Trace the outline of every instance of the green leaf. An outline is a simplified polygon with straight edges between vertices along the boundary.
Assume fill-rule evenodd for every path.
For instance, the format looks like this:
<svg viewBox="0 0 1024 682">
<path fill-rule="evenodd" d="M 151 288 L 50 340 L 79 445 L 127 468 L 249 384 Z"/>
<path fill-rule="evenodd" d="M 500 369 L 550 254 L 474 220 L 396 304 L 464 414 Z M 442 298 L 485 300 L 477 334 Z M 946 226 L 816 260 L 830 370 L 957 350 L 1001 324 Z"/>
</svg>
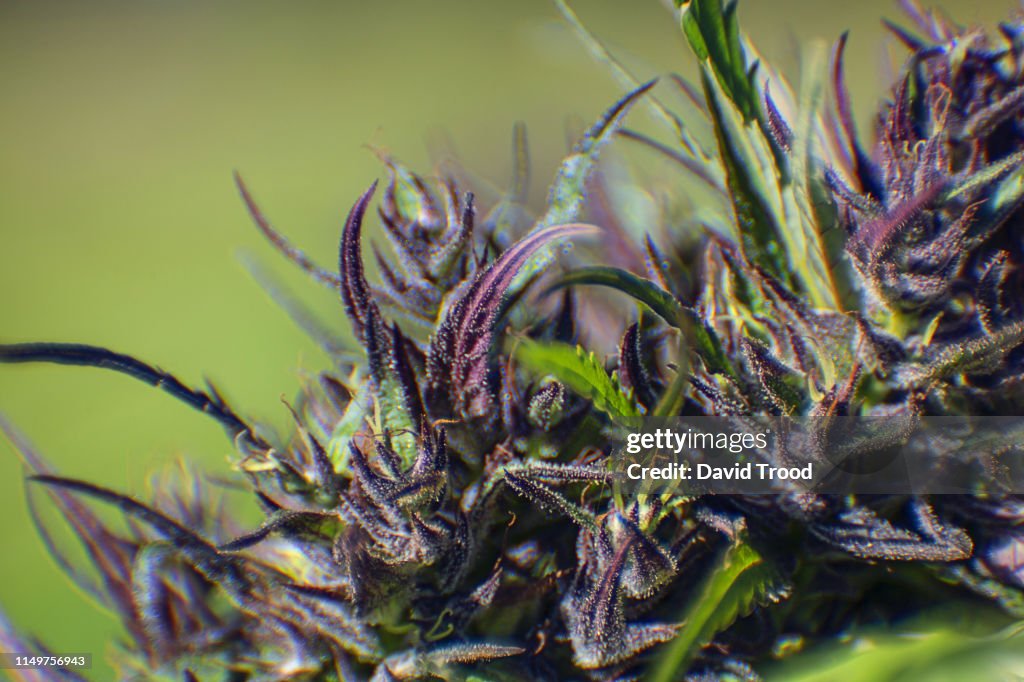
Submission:
<svg viewBox="0 0 1024 682">
<path fill-rule="evenodd" d="M 812 198 L 813 166 L 810 143 L 814 139 L 821 94 L 820 58 L 808 58 L 793 155 L 787 155 L 767 132 L 760 94 L 753 76 L 755 67 L 749 67 L 737 22 L 735 2 L 723 7 L 720 0 L 691 0 L 683 14 L 683 30 L 701 64 L 702 81 L 738 228 L 738 238 L 748 258 L 792 289 L 797 281 L 816 307 L 841 310 Z"/>
<path fill-rule="evenodd" d="M 670 325 L 679 328 L 687 315 L 684 307 L 675 296 L 652 281 L 638 276 L 628 271 L 608 266 L 592 266 L 574 270 L 564 275 L 549 291 L 559 288 L 581 284 L 586 285 L 606 286 L 622 292 L 641 302 L 661 317 Z"/>
<path fill-rule="evenodd" d="M 388 170 L 390 177 L 390 184 L 388 192 L 392 193 L 396 209 L 404 222 L 428 225 L 438 221 L 437 207 L 425 187 L 422 179 L 402 164 L 394 159 L 382 149 L 371 147 L 371 151 L 375 153 Z"/>
<path fill-rule="evenodd" d="M 626 115 L 635 103 L 652 88 L 655 80 L 641 85 L 625 95 L 603 114 L 600 120 L 591 127 L 576 145 L 572 153 L 564 159 L 556 175 L 548 196 L 548 209 L 531 230 L 531 234 L 556 225 L 578 222 L 582 214 L 585 202 L 587 180 L 597 164 L 600 149 L 611 140 L 621 126 Z M 522 268 L 509 294 L 517 292 L 535 275 L 545 270 L 554 259 L 549 246 L 534 255 L 530 263 Z"/>
<path fill-rule="evenodd" d="M 764 598 L 777 581 L 777 575 L 756 550 L 743 541 L 730 546 L 722 555 L 718 564 L 690 604 L 679 635 L 667 647 L 646 678 L 648 682 L 672 682 L 677 679 L 679 671 L 686 670 L 700 649 L 736 620 L 750 613 L 755 605 Z"/>
<path fill-rule="evenodd" d="M 392 443 L 396 451 L 406 466 L 411 465 L 417 454 L 417 439 L 416 434 L 419 426 L 407 406 L 402 382 L 393 366 L 388 366 L 377 378 L 377 389 L 373 397 L 376 403 L 380 422 L 376 427 L 382 432 L 386 430 L 392 434 Z M 337 461 L 334 454 L 340 441 L 332 435 L 328 452 L 333 462 Z M 347 420 L 350 412 L 346 408 L 346 413 L 338 428 L 354 423 Z M 351 418 L 356 419 L 356 413 Z M 355 408 L 357 414 L 359 408 Z"/>
<path fill-rule="evenodd" d="M 720 0 L 691 0 L 682 13 L 682 30 L 699 60 L 710 64 L 716 79 L 730 99 L 742 113 L 744 121 L 750 122 L 760 118 L 760 103 L 759 96 L 748 68 L 738 25 L 735 1 L 723 7 Z"/>
<path fill-rule="evenodd" d="M 737 376 L 731 362 L 714 330 L 707 326 L 694 309 L 683 305 L 675 296 L 652 281 L 618 268 L 603 266 L 592 266 L 578 269 L 567 273 L 551 289 L 575 285 L 585 285 L 606 286 L 625 293 L 648 307 L 670 325 L 684 331 L 691 340 L 695 350 L 701 358 L 709 372 L 725 374 L 733 378 Z"/>
<path fill-rule="evenodd" d="M 593 353 L 587 353 L 581 348 L 562 343 L 533 341 L 529 339 L 520 339 L 514 353 L 519 362 L 532 372 L 540 376 L 551 375 L 575 392 L 591 400 L 595 408 L 617 421 L 631 421 L 641 416 L 641 410 L 631 395 L 625 392 L 614 375 L 609 375 Z"/>
<path fill-rule="evenodd" d="M 821 65 L 827 63 L 824 46 L 819 40 L 811 43 L 803 57 L 803 67 L 798 115 L 795 122 L 792 153 L 788 160 L 790 179 L 782 191 L 785 227 L 781 236 L 785 242 L 791 269 L 806 289 L 813 304 L 818 307 L 826 307 L 837 311 L 842 309 L 833 279 L 834 271 L 831 263 L 841 256 L 841 248 L 831 254 L 823 237 L 822 224 L 822 212 L 815 204 L 814 196 L 824 191 L 823 179 L 824 175 L 816 158 L 817 149 L 814 143 L 820 123 L 820 116 L 824 87 L 824 74 Z"/>
<path fill-rule="evenodd" d="M 836 679 L 845 682 L 915 682 L 922 679 L 931 682 L 970 680 L 1003 680 L 1018 679 L 1024 662 L 1024 625 L 1018 624 L 991 635 L 982 637 L 971 637 L 964 632 L 962 623 L 898 632 L 861 633 L 851 644 L 825 647 L 820 651 L 787 659 L 784 665 L 768 670 L 768 682 L 831 682 Z"/>
<path fill-rule="evenodd" d="M 610 141 L 621 126 L 626 115 L 636 102 L 653 87 L 655 81 L 650 81 L 633 89 L 607 110 L 600 120 L 591 127 L 576 145 L 572 153 L 564 159 L 557 173 L 549 194 L 547 211 L 532 230 L 536 231 L 558 224 L 576 222 L 580 217 L 585 197 L 587 180 L 596 165 L 600 149 Z"/>
<path fill-rule="evenodd" d="M 372 402 L 372 396 L 369 384 L 364 382 L 359 389 L 348 403 L 342 416 L 329 434 L 321 434 L 326 436 L 326 450 L 336 473 L 341 473 L 346 469 L 349 455 L 349 442 L 362 427 L 363 423 L 369 412 L 369 407 Z M 317 420 L 313 419 L 309 423 L 318 424 Z"/>
<path fill-rule="evenodd" d="M 728 188 L 739 232 L 739 238 L 749 258 L 787 284 L 791 279 L 782 242 L 777 238 L 781 231 L 780 212 L 774 211 L 770 200 L 772 193 L 778 195 L 782 178 L 775 164 L 770 146 L 758 127 L 744 120 L 741 110 L 728 98 L 717 81 L 709 75 L 706 64 L 702 69 L 702 82 L 722 162 L 725 169 Z"/>
</svg>

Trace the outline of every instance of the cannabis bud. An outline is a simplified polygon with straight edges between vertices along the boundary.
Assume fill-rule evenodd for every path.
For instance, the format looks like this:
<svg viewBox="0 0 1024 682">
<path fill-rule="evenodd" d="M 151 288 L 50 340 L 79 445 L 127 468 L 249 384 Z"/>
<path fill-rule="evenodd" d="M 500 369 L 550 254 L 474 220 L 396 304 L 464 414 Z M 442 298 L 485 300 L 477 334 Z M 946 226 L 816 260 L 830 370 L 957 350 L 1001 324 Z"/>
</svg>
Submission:
<svg viewBox="0 0 1024 682">
<path fill-rule="evenodd" d="M 944 594 L 950 603 L 990 603 L 1012 618 L 1024 618 L 1024 502 L 1012 495 L 825 495 L 783 486 L 772 495 L 618 495 L 609 463 L 614 437 L 644 417 L 1011 415 L 1022 410 L 1021 209 L 1024 187 L 1024 24 L 1014 20 L 995 34 L 964 28 L 906 2 L 916 32 L 892 26 L 911 54 L 878 118 L 873 143 L 858 140 L 843 79 L 844 36 L 836 45 L 829 79 L 810 58 L 799 91 L 756 59 L 739 32 L 735 5 L 690 0 L 677 15 L 700 66 L 700 89 L 679 83 L 697 104 L 691 117 L 674 112 L 616 62 L 562 1 L 556 3 L 568 22 L 630 88 L 586 133 L 560 165 L 540 218 L 527 220 L 525 130 L 516 127 L 514 189 L 488 208 L 448 176 L 431 183 L 382 152 L 388 180 L 375 204 L 376 184 L 356 200 L 342 229 L 337 270 L 322 268 L 275 230 L 239 177 L 236 182 L 250 215 L 272 244 L 319 282 L 336 290 L 360 348 L 311 381 L 293 403 L 294 432 L 282 438 L 237 413 L 217 390 L 193 388 L 137 358 L 93 346 L 37 343 L 0 345 L 3 363 L 49 362 L 113 369 L 154 386 L 220 422 L 236 446 L 236 482 L 257 500 L 265 516 L 258 528 L 242 528 L 200 475 L 184 468 L 147 502 L 58 474 L 9 424 L 1 424 L 30 467 L 30 501 L 45 490 L 85 548 L 92 566 L 79 566 L 41 523 L 43 542 L 73 579 L 121 619 L 128 637 L 114 662 L 122 679 L 227 680 L 754 680 L 758 670 L 812 642 L 828 642 L 872 624 L 898 621 Z M 614 184 L 633 182 L 598 156 L 615 137 L 673 160 L 680 175 L 660 223 L 637 226 Z M 623 126 L 638 101 L 650 105 L 672 141 L 666 143 Z M 366 277 L 363 228 L 375 208 L 389 251 L 373 247 L 379 281 Z M 89 503 L 111 504 L 129 516 L 128 532 L 115 531 L 96 515 Z M 618 290 L 639 304 L 635 310 L 593 295 L 595 286 Z M 28 645 L 0 619 L 0 648 L 23 651 Z M 24 679 L 80 679 L 71 669 Z M 992 648 L 1014 644 L 1008 635 L 984 640 Z"/>
</svg>

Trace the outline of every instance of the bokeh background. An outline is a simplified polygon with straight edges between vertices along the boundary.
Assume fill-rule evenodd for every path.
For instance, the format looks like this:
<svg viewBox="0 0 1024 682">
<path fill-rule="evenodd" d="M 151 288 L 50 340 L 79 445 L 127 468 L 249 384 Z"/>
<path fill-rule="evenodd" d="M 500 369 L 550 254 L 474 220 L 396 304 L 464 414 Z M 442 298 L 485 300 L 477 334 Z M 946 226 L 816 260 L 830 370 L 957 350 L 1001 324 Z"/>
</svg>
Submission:
<svg viewBox="0 0 1024 682">
<path fill-rule="evenodd" d="M 428 140 L 449 137 L 466 167 L 501 186 L 508 181 L 512 122 L 527 122 L 533 153 L 533 198 L 538 207 L 560 155 L 566 150 L 566 121 L 574 116 L 592 120 L 622 92 L 606 71 L 592 61 L 547 0 L 469 2 L 462 0 L 367 2 L 316 0 L 3 0 L 0 4 L 0 341 L 79 341 L 109 346 L 157 363 L 192 384 L 212 377 L 242 413 L 284 428 L 289 420 L 281 399 L 297 393 L 298 371 L 326 366 L 327 360 L 240 266 L 240 253 L 260 260 L 343 334 L 344 318 L 332 295 L 283 264 L 251 225 L 232 185 L 231 171 L 238 168 L 276 225 L 329 267 L 334 262 L 342 218 L 354 199 L 382 170 L 366 144 L 381 146 L 429 174 Z M 0 410 L 64 473 L 143 495 L 149 472 L 185 456 L 214 473 L 226 473 L 230 444 L 213 421 L 130 379 L 96 370 L 42 366 L 0 366 Z M 93 652 L 95 680 L 112 676 L 102 661 L 119 626 L 74 589 L 47 556 L 26 513 L 21 467 L 11 445 L 0 438 L 0 606 L 18 626 L 45 639 L 58 652 Z M 849 74 L 857 113 L 865 128 L 886 82 L 883 16 L 900 16 L 891 0 L 747 0 L 741 4 L 741 22 L 765 56 L 785 70 L 796 68 L 800 43 L 812 38 L 832 40 L 849 28 Z M 667 9 L 656 0 L 575 0 L 580 17 L 642 76 L 693 72 L 693 62 Z M 1012 0 L 981 0 L 969 4 L 945 3 L 961 22 L 991 25 L 1017 6 Z"/>
</svg>

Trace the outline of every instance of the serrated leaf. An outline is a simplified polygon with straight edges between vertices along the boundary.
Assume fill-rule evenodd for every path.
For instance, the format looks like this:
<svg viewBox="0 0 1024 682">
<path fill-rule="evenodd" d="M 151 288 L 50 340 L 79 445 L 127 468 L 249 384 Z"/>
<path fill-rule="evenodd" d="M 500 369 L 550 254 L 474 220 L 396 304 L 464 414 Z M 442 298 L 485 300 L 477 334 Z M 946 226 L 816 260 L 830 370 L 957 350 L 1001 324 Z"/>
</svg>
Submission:
<svg viewBox="0 0 1024 682">
<path fill-rule="evenodd" d="M 632 396 L 624 391 L 616 378 L 609 375 L 593 353 L 588 353 L 581 348 L 557 342 L 539 342 L 523 338 L 516 347 L 515 358 L 537 376 L 552 375 L 575 392 L 591 400 L 596 408 L 615 420 L 632 420 L 641 416 L 642 412 Z"/>
<path fill-rule="evenodd" d="M 671 682 L 676 679 L 678 671 L 685 670 L 701 648 L 738 619 L 750 613 L 753 608 L 774 586 L 777 580 L 776 572 L 756 550 L 743 541 L 730 546 L 723 554 L 702 588 L 696 594 L 688 609 L 680 632 L 655 664 L 647 678 L 648 682 Z"/>
</svg>

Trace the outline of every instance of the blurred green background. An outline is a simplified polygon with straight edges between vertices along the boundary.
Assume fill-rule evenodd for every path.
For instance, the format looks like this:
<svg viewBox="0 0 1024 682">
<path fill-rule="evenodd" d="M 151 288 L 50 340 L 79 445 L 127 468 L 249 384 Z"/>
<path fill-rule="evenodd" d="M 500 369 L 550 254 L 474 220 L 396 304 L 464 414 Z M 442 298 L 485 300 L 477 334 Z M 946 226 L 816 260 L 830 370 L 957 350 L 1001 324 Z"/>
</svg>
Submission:
<svg viewBox="0 0 1024 682">
<path fill-rule="evenodd" d="M 239 250 L 257 255 L 341 331 L 344 316 L 331 295 L 281 262 L 252 227 L 232 186 L 231 171 L 239 168 L 275 225 L 327 266 L 334 264 L 341 221 L 352 201 L 382 170 L 365 144 L 381 145 L 426 174 L 431 170 L 426 141 L 441 130 L 452 139 L 467 167 L 501 185 L 508 179 L 510 129 L 517 119 L 528 123 L 534 160 L 533 197 L 539 203 L 564 146 L 567 117 L 595 118 L 622 90 L 585 53 L 547 0 L 395 2 L 138 0 L 106 1 L 3 0 L 0 14 L 0 340 L 85 341 L 136 354 L 195 384 L 207 375 L 218 382 L 242 413 L 284 428 L 289 419 L 280 399 L 297 393 L 297 369 L 325 367 L 326 359 L 264 294 L 238 263 Z M 0 408 L 65 475 L 88 478 L 131 493 L 144 493 L 147 473 L 183 455 L 223 473 L 231 447 L 216 423 L 125 377 L 95 370 L 41 366 L 0 366 Z M 0 606 L 22 630 L 39 635 L 58 652 L 91 652 L 101 660 L 119 627 L 72 588 L 44 552 L 25 509 L 21 467 L 10 444 L 0 439 Z M 865 124 L 885 85 L 882 16 L 898 17 L 894 1 L 835 2 L 824 0 L 748 0 L 741 5 L 741 22 L 770 61 L 793 72 L 799 43 L 813 37 L 831 40 L 850 28 L 849 71 L 857 112 Z M 657 1 L 576 0 L 581 18 L 641 75 L 692 73 L 693 63 L 666 8 Z M 986 0 L 955 10 L 959 21 L 991 25 L 1016 6 L 1012 0 Z M 97 680 L 111 675 L 99 662 L 93 673 Z"/>
</svg>

